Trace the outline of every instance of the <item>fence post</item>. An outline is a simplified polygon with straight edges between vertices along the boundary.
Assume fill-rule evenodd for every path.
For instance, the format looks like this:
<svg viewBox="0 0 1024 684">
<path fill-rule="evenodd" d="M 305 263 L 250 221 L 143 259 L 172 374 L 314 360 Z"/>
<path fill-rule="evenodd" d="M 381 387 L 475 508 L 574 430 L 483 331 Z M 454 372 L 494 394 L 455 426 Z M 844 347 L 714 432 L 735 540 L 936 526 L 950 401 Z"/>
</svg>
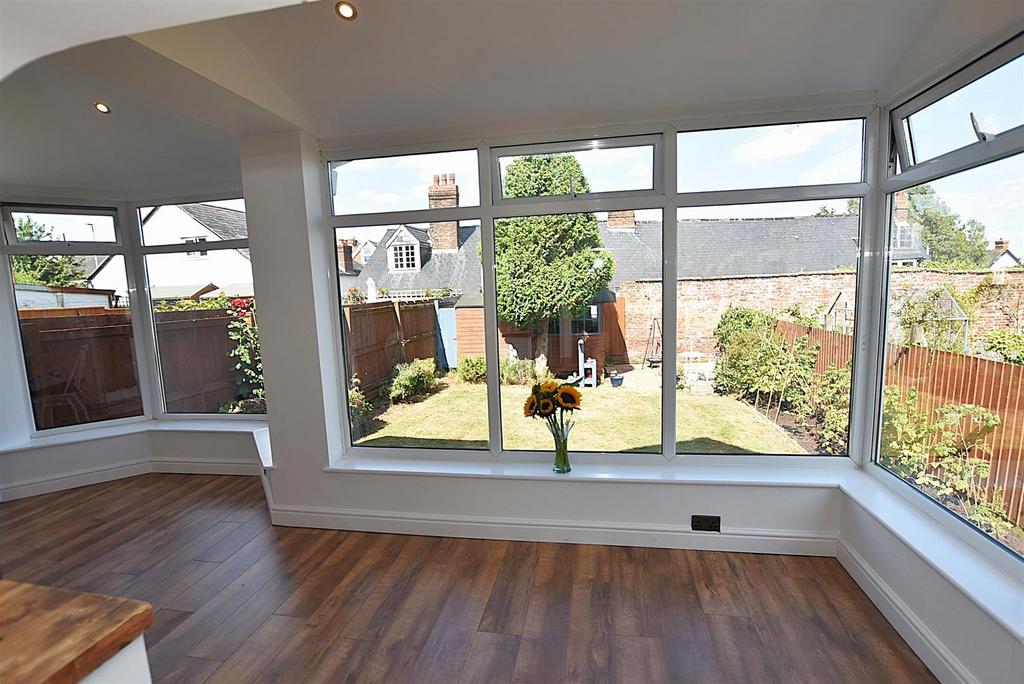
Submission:
<svg viewBox="0 0 1024 684">
<path fill-rule="evenodd" d="M 394 300 L 393 305 L 395 313 L 397 334 L 399 343 L 399 362 L 403 363 L 407 361 L 405 350 L 405 347 L 407 342 L 402 322 L 401 305 L 401 300 Z"/>
</svg>

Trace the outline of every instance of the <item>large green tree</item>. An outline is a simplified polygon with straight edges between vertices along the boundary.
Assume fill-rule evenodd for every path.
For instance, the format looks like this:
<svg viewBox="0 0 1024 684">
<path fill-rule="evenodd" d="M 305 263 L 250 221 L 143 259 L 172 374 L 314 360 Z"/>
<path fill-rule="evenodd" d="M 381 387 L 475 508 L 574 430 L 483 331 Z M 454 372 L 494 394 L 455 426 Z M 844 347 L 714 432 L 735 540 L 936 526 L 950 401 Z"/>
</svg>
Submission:
<svg viewBox="0 0 1024 684">
<path fill-rule="evenodd" d="M 596 217 L 591 212 L 503 219 L 495 222 L 495 243 L 498 317 L 511 325 L 536 330 L 538 351 L 535 362 L 539 372 L 547 368 L 548 322 L 564 314 L 579 316 L 608 285 L 614 272 L 614 258 L 603 246 Z M 570 155 L 524 156 L 511 163 L 505 172 L 504 193 L 506 197 L 538 197 L 589 192 L 589 184 L 578 161 Z"/>
<path fill-rule="evenodd" d="M 936 193 L 932 186 L 925 184 L 908 190 L 910 225 L 920 232 L 921 239 L 929 254 L 929 261 L 938 266 L 968 269 L 986 267 L 988 246 L 984 224 L 972 219 L 963 222 L 960 216 L 954 213 Z"/>
<path fill-rule="evenodd" d="M 18 283 L 65 287 L 79 286 L 83 284 L 85 275 L 75 257 L 68 255 L 13 255 L 11 259 L 14 280 Z M 19 240 L 28 241 L 48 240 L 52 238 L 52 228 L 26 217 L 18 220 L 16 224 L 16 233 Z"/>
</svg>

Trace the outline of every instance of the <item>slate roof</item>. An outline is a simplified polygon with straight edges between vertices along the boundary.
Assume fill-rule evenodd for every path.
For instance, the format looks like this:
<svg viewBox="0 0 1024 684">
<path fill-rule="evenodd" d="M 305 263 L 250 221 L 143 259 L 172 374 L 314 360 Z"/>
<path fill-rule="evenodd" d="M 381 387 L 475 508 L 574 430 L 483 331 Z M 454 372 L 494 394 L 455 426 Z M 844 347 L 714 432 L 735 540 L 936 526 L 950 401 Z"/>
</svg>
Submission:
<svg viewBox="0 0 1024 684">
<path fill-rule="evenodd" d="M 699 278 L 823 272 L 854 267 L 857 261 L 859 221 L 857 216 L 808 216 L 804 217 L 731 220 L 679 221 L 677 260 L 679 278 Z M 372 277 L 376 285 L 394 291 L 444 288 L 462 289 L 466 296 L 482 291 L 478 251 L 479 234 L 476 226 L 459 228 L 461 249 L 456 253 L 423 251 L 425 262 L 419 272 L 392 272 L 388 270 L 386 245 L 397 228 L 390 229 L 381 241 L 380 246 L 358 276 L 341 276 L 342 290 L 355 286 L 365 291 L 367 279 Z M 614 290 L 627 281 L 660 280 L 662 231 L 661 223 L 640 221 L 635 230 L 610 229 L 604 221 L 599 224 L 603 243 L 616 258 L 616 271 L 609 288 Z M 893 259 L 923 259 L 926 255 L 922 249 L 894 250 Z M 406 227 L 422 233 L 425 241 L 427 231 Z"/>
<path fill-rule="evenodd" d="M 201 203 L 188 203 L 175 205 L 222 240 L 246 239 L 248 236 L 245 212 Z M 249 249 L 244 249 L 236 250 L 249 260 Z"/>
<path fill-rule="evenodd" d="M 459 226 L 459 251 L 431 251 L 426 230 L 410 226 L 404 227 L 422 244 L 421 257 L 423 262 L 419 271 L 390 271 L 387 263 L 388 251 L 385 247 L 397 231 L 397 227 L 389 229 L 384 235 L 369 261 L 363 267 L 358 275 L 339 275 L 341 292 L 354 286 L 366 292 L 368 279 L 372 277 L 377 288 L 386 288 L 393 291 L 449 288 L 460 289 L 465 293 L 482 291 L 482 279 L 478 247 L 480 243 L 478 226 Z"/>
</svg>

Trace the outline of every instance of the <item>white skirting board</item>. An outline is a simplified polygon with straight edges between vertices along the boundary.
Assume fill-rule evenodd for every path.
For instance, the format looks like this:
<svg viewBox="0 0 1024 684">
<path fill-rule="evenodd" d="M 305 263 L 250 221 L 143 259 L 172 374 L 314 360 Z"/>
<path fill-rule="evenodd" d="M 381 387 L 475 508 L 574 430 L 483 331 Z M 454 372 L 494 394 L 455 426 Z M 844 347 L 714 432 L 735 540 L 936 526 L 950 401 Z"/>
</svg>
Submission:
<svg viewBox="0 0 1024 684">
<path fill-rule="evenodd" d="M 693 532 L 687 527 L 663 525 L 638 525 L 593 521 L 557 521 L 537 519 L 487 518 L 437 515 L 429 517 L 384 511 L 333 509 L 271 505 L 271 519 L 275 525 L 366 531 L 430 536 L 631 546 L 806 555 L 836 556 L 835 536 L 796 530 L 737 528 L 723 528 L 722 533 Z"/>
<path fill-rule="evenodd" d="M 837 559 L 895 629 L 940 681 L 946 683 L 958 682 L 965 684 L 974 684 L 980 682 L 919 618 L 866 561 L 862 556 L 840 538 L 837 544 Z"/>
</svg>

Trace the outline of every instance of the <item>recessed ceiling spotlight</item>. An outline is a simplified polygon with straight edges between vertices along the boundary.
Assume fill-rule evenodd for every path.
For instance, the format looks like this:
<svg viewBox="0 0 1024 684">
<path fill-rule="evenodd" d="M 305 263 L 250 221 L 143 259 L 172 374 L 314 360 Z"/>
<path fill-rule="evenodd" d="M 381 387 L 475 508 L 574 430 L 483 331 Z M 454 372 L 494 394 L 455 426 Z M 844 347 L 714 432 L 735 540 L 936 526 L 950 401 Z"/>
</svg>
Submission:
<svg viewBox="0 0 1024 684">
<path fill-rule="evenodd" d="M 111 113 L 111 108 L 105 103 L 101 101 L 94 102 L 94 108 L 99 112 L 103 114 L 107 114 Z"/>
<path fill-rule="evenodd" d="M 335 12 L 342 20 L 351 21 L 356 20 L 358 12 L 354 4 L 345 0 L 341 0 L 335 4 Z"/>
</svg>

